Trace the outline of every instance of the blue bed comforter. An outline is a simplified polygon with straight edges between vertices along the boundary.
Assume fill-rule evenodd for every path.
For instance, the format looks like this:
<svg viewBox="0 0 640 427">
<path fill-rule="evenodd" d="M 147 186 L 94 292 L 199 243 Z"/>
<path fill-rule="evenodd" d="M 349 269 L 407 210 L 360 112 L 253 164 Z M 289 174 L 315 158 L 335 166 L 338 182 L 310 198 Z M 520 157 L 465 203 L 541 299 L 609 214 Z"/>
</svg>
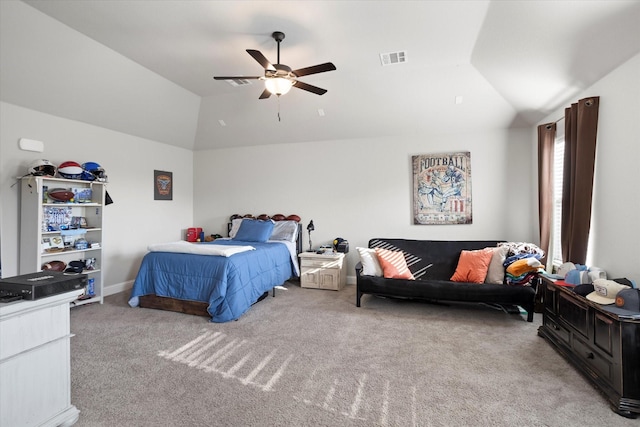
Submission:
<svg viewBox="0 0 640 427">
<path fill-rule="evenodd" d="M 239 318 L 265 292 L 283 283 L 294 275 L 291 255 L 285 244 L 271 242 L 265 243 L 232 241 L 216 241 L 215 244 L 242 245 L 252 245 L 256 250 L 238 253 L 229 257 L 165 252 L 150 252 L 145 255 L 134 283 L 129 303 L 133 307 L 138 306 L 138 297 L 151 294 L 159 296 L 192 301 L 209 302 L 208 310 L 213 322 L 225 322 Z"/>
</svg>

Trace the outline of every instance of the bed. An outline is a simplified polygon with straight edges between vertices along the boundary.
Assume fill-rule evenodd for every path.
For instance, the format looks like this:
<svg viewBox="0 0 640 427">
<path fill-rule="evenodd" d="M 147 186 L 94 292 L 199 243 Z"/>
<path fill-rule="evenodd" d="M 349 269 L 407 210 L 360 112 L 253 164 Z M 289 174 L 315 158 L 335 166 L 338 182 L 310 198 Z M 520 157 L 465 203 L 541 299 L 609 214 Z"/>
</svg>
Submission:
<svg viewBox="0 0 640 427">
<path fill-rule="evenodd" d="M 217 239 L 211 242 L 190 243 L 183 241 L 149 245 L 148 252 L 144 257 L 134 282 L 129 301 L 131 307 L 153 308 L 207 316 L 214 322 L 225 322 L 238 319 L 254 304 L 265 297 L 271 289 L 275 297 L 275 287 L 300 274 L 297 256 L 301 249 L 301 227 L 299 221 L 291 220 L 274 221 L 270 219 L 262 220 L 251 218 L 233 218 L 229 226 L 229 237 Z"/>
</svg>

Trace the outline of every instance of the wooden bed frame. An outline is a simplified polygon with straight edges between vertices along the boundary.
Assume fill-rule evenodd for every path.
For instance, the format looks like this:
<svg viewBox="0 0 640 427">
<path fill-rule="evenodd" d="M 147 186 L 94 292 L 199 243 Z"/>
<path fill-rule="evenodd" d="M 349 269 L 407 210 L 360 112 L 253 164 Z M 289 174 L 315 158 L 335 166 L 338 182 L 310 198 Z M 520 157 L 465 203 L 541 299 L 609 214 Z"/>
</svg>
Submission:
<svg viewBox="0 0 640 427">
<path fill-rule="evenodd" d="M 154 294 L 139 296 L 139 307 L 157 309 L 182 313 L 192 315 L 204 316 L 210 318 L 211 316 L 207 310 L 209 304 L 205 302 L 194 301 L 190 301 L 158 296 Z M 268 292 L 265 292 L 253 305 L 261 301 L 268 296 Z M 273 297 L 275 297 L 275 287 L 273 290 Z"/>
<path fill-rule="evenodd" d="M 157 309 L 176 312 L 179 312 L 192 315 L 211 317 L 207 310 L 208 303 L 196 301 L 190 301 L 158 296 L 154 294 L 139 296 L 139 307 Z"/>
<path fill-rule="evenodd" d="M 211 317 L 207 310 L 209 304 L 206 302 L 182 300 L 168 297 L 164 297 L 153 294 L 139 296 L 139 307 L 157 309 L 207 317 Z M 298 222 L 298 231 L 296 243 L 296 254 L 302 253 L 302 225 Z M 254 304 L 264 299 L 268 294 L 266 291 Z M 275 297 L 275 286 L 272 290 L 272 296 Z M 228 225 L 228 233 L 231 229 L 231 222 Z"/>
</svg>

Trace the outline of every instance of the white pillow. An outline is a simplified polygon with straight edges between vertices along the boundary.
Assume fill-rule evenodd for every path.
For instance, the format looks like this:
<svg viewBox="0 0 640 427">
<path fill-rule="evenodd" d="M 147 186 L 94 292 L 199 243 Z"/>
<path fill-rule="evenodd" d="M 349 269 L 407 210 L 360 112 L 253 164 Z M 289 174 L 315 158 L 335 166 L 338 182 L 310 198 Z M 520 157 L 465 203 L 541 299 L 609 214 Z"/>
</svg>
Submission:
<svg viewBox="0 0 640 427">
<path fill-rule="evenodd" d="M 296 242 L 298 231 L 298 224 L 296 221 L 288 220 L 282 221 L 275 221 L 273 231 L 269 239 L 270 240 L 279 240 L 283 241 Z"/>
<path fill-rule="evenodd" d="M 234 238 L 244 218 L 236 218 L 232 220 L 232 224 L 231 228 L 229 232 L 229 236 L 230 238 Z"/>
<path fill-rule="evenodd" d="M 509 250 L 507 246 L 500 246 L 496 248 L 495 247 L 488 269 L 486 277 L 484 283 L 493 284 L 502 284 L 504 280 L 505 271 L 505 267 L 503 265 Z"/>
<path fill-rule="evenodd" d="M 357 252 L 358 251 L 363 268 L 362 273 L 364 275 L 368 275 L 381 277 L 383 274 L 377 255 L 374 249 L 364 248 L 360 247 L 356 247 Z"/>
</svg>

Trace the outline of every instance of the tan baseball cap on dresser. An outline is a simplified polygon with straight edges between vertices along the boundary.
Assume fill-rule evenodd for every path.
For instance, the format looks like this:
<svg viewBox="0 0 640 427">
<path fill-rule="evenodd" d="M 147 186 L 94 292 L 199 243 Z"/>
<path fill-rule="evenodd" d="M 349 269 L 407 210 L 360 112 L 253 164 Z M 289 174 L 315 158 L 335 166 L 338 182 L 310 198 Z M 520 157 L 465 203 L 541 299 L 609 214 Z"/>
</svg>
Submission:
<svg viewBox="0 0 640 427">
<path fill-rule="evenodd" d="M 611 304 L 615 304 L 618 293 L 625 289 L 629 289 L 629 287 L 608 279 L 596 279 L 593 283 L 594 291 L 587 295 L 586 298 L 596 303 L 606 305 Z"/>
</svg>

